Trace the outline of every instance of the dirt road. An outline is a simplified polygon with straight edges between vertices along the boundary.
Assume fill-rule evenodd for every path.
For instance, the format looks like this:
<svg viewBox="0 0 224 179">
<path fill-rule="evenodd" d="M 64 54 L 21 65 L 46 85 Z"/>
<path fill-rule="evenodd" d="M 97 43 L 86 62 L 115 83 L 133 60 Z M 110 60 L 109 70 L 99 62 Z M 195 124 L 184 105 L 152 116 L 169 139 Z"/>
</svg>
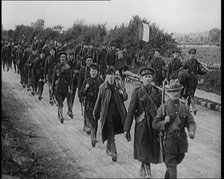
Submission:
<svg viewBox="0 0 224 179">
<path fill-rule="evenodd" d="M 33 96 L 22 87 L 19 82 L 19 75 L 11 71 L 7 72 L 2 72 L 2 82 L 8 85 L 15 93 L 16 100 L 23 101 L 27 108 L 31 120 L 40 127 L 40 131 L 44 136 L 48 138 L 50 143 L 42 145 L 49 145 L 54 142 L 55 150 L 59 151 L 60 155 L 64 156 L 69 164 L 77 168 L 77 163 L 79 168 L 79 174 L 84 178 L 102 178 L 111 178 L 115 177 L 120 178 L 138 178 L 139 174 L 140 162 L 133 160 L 133 141 L 127 143 L 122 134 L 115 137 L 118 154 L 118 161 L 115 163 L 112 162 L 111 158 L 106 155 L 105 149 L 105 144 L 102 144 L 100 140 L 94 149 L 92 148 L 90 142 L 90 137 L 85 134 L 82 130 L 83 124 L 83 118 L 81 114 L 80 105 L 76 96 L 73 110 L 74 114 L 74 119 L 71 119 L 66 115 L 67 111 L 67 105 L 65 100 L 64 107 L 65 124 L 61 124 L 57 118 L 57 106 L 51 106 L 48 102 L 48 88 L 46 84 L 44 87 L 43 100 L 39 101 L 36 96 Z M 189 143 L 189 149 L 184 160 L 178 167 L 178 177 L 183 178 L 221 178 L 221 116 L 220 112 L 209 110 L 206 108 L 198 106 L 199 111 L 195 118 L 197 125 L 196 138 L 193 140 L 188 139 Z M 163 178 L 165 171 L 165 164 L 159 164 L 157 165 L 152 165 L 152 176 L 156 178 Z M 129 98 L 126 104 L 127 108 L 131 97 L 131 93 L 134 87 L 132 84 L 126 84 Z M 133 139 L 133 124 L 131 134 Z M 99 129 L 98 132 L 98 140 L 100 138 Z"/>
</svg>

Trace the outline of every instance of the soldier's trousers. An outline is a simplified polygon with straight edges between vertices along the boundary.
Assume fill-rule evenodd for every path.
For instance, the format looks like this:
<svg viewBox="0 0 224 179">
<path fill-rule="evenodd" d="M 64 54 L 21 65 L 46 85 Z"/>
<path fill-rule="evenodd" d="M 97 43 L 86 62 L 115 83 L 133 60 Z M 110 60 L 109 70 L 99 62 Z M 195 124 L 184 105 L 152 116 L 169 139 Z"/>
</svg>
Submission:
<svg viewBox="0 0 224 179">
<path fill-rule="evenodd" d="M 96 138 L 97 131 L 98 127 L 98 121 L 95 120 L 93 116 L 93 109 L 85 109 L 86 113 L 86 117 L 89 123 L 90 123 L 91 133 L 91 140 L 95 140 Z"/>
<path fill-rule="evenodd" d="M 67 96 L 67 101 L 68 111 L 71 112 L 72 112 L 72 110 L 74 102 L 76 92 L 76 88 L 72 90 L 74 91 L 72 93 L 68 93 Z"/>
<path fill-rule="evenodd" d="M 166 179 L 171 178 L 175 178 L 173 179 L 177 178 L 177 165 L 182 162 L 183 158 L 184 160 L 185 154 L 183 153 L 175 154 L 165 153 L 165 164 L 167 168 L 165 175 L 164 179 L 165 177 Z"/>
<path fill-rule="evenodd" d="M 63 118 L 63 103 L 67 95 L 67 93 L 57 93 L 56 91 L 55 96 L 55 97 L 58 103 L 58 118 L 61 119 Z"/>
<path fill-rule="evenodd" d="M 114 130 L 113 119 L 117 117 L 119 115 L 117 110 L 115 110 L 115 107 L 110 106 L 108 112 L 107 117 L 105 123 L 105 129 L 107 130 L 106 132 L 108 137 L 107 144 L 107 150 L 109 150 L 112 156 L 118 155 L 117 154 L 117 153 L 115 141 L 115 135 Z"/>
<path fill-rule="evenodd" d="M 41 98 L 42 96 L 44 86 L 44 82 L 42 81 L 38 81 L 38 94 Z"/>
<path fill-rule="evenodd" d="M 48 82 L 49 90 L 49 97 L 50 101 L 53 101 L 53 97 L 54 93 L 53 95 L 52 85 L 51 82 Z"/>
</svg>

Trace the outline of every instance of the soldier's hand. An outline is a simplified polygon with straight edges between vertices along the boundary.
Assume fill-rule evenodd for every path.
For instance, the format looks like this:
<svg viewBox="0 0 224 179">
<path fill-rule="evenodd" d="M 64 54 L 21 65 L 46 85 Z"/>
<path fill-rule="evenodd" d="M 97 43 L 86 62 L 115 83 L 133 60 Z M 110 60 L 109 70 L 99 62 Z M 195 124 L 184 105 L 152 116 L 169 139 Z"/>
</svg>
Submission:
<svg viewBox="0 0 224 179">
<path fill-rule="evenodd" d="M 86 91 L 89 87 L 89 83 L 87 83 L 85 87 Z"/>
<path fill-rule="evenodd" d="M 194 132 L 189 132 L 189 134 L 188 134 L 191 139 L 194 139 L 195 135 L 194 136 Z"/>
<path fill-rule="evenodd" d="M 128 142 L 131 141 L 131 137 L 129 132 L 125 131 L 124 134 L 125 139 L 126 138 Z"/>
<path fill-rule="evenodd" d="M 169 122 L 170 122 L 170 116 L 166 116 L 165 119 L 165 124 Z"/>
</svg>

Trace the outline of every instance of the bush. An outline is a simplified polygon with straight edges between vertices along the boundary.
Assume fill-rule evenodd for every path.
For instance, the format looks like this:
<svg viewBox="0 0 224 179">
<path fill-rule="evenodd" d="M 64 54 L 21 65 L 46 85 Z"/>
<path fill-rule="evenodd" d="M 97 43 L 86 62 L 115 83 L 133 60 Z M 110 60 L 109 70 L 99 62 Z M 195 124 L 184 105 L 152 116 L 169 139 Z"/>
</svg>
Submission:
<svg viewBox="0 0 224 179">
<path fill-rule="evenodd" d="M 204 76 L 204 80 L 203 84 L 201 84 L 197 87 L 200 89 L 202 89 L 208 92 L 216 93 L 217 94 L 221 95 L 221 71 L 220 69 L 218 70 L 214 70 L 208 71 L 208 73 Z"/>
</svg>

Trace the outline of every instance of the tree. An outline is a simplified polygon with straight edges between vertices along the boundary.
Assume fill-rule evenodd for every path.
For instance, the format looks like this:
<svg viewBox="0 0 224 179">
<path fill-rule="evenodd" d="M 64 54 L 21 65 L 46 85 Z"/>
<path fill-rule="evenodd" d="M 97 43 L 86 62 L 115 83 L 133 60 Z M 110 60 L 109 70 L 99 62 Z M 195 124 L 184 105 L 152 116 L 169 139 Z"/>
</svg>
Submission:
<svg viewBox="0 0 224 179">
<path fill-rule="evenodd" d="M 42 19 L 38 19 L 36 22 L 32 22 L 31 25 L 34 29 L 41 30 L 45 29 L 44 28 L 44 20 Z"/>
<path fill-rule="evenodd" d="M 219 40 L 221 37 L 221 30 L 217 28 L 214 28 L 210 30 L 209 33 L 209 38 L 211 42 L 219 42 Z"/>
</svg>

